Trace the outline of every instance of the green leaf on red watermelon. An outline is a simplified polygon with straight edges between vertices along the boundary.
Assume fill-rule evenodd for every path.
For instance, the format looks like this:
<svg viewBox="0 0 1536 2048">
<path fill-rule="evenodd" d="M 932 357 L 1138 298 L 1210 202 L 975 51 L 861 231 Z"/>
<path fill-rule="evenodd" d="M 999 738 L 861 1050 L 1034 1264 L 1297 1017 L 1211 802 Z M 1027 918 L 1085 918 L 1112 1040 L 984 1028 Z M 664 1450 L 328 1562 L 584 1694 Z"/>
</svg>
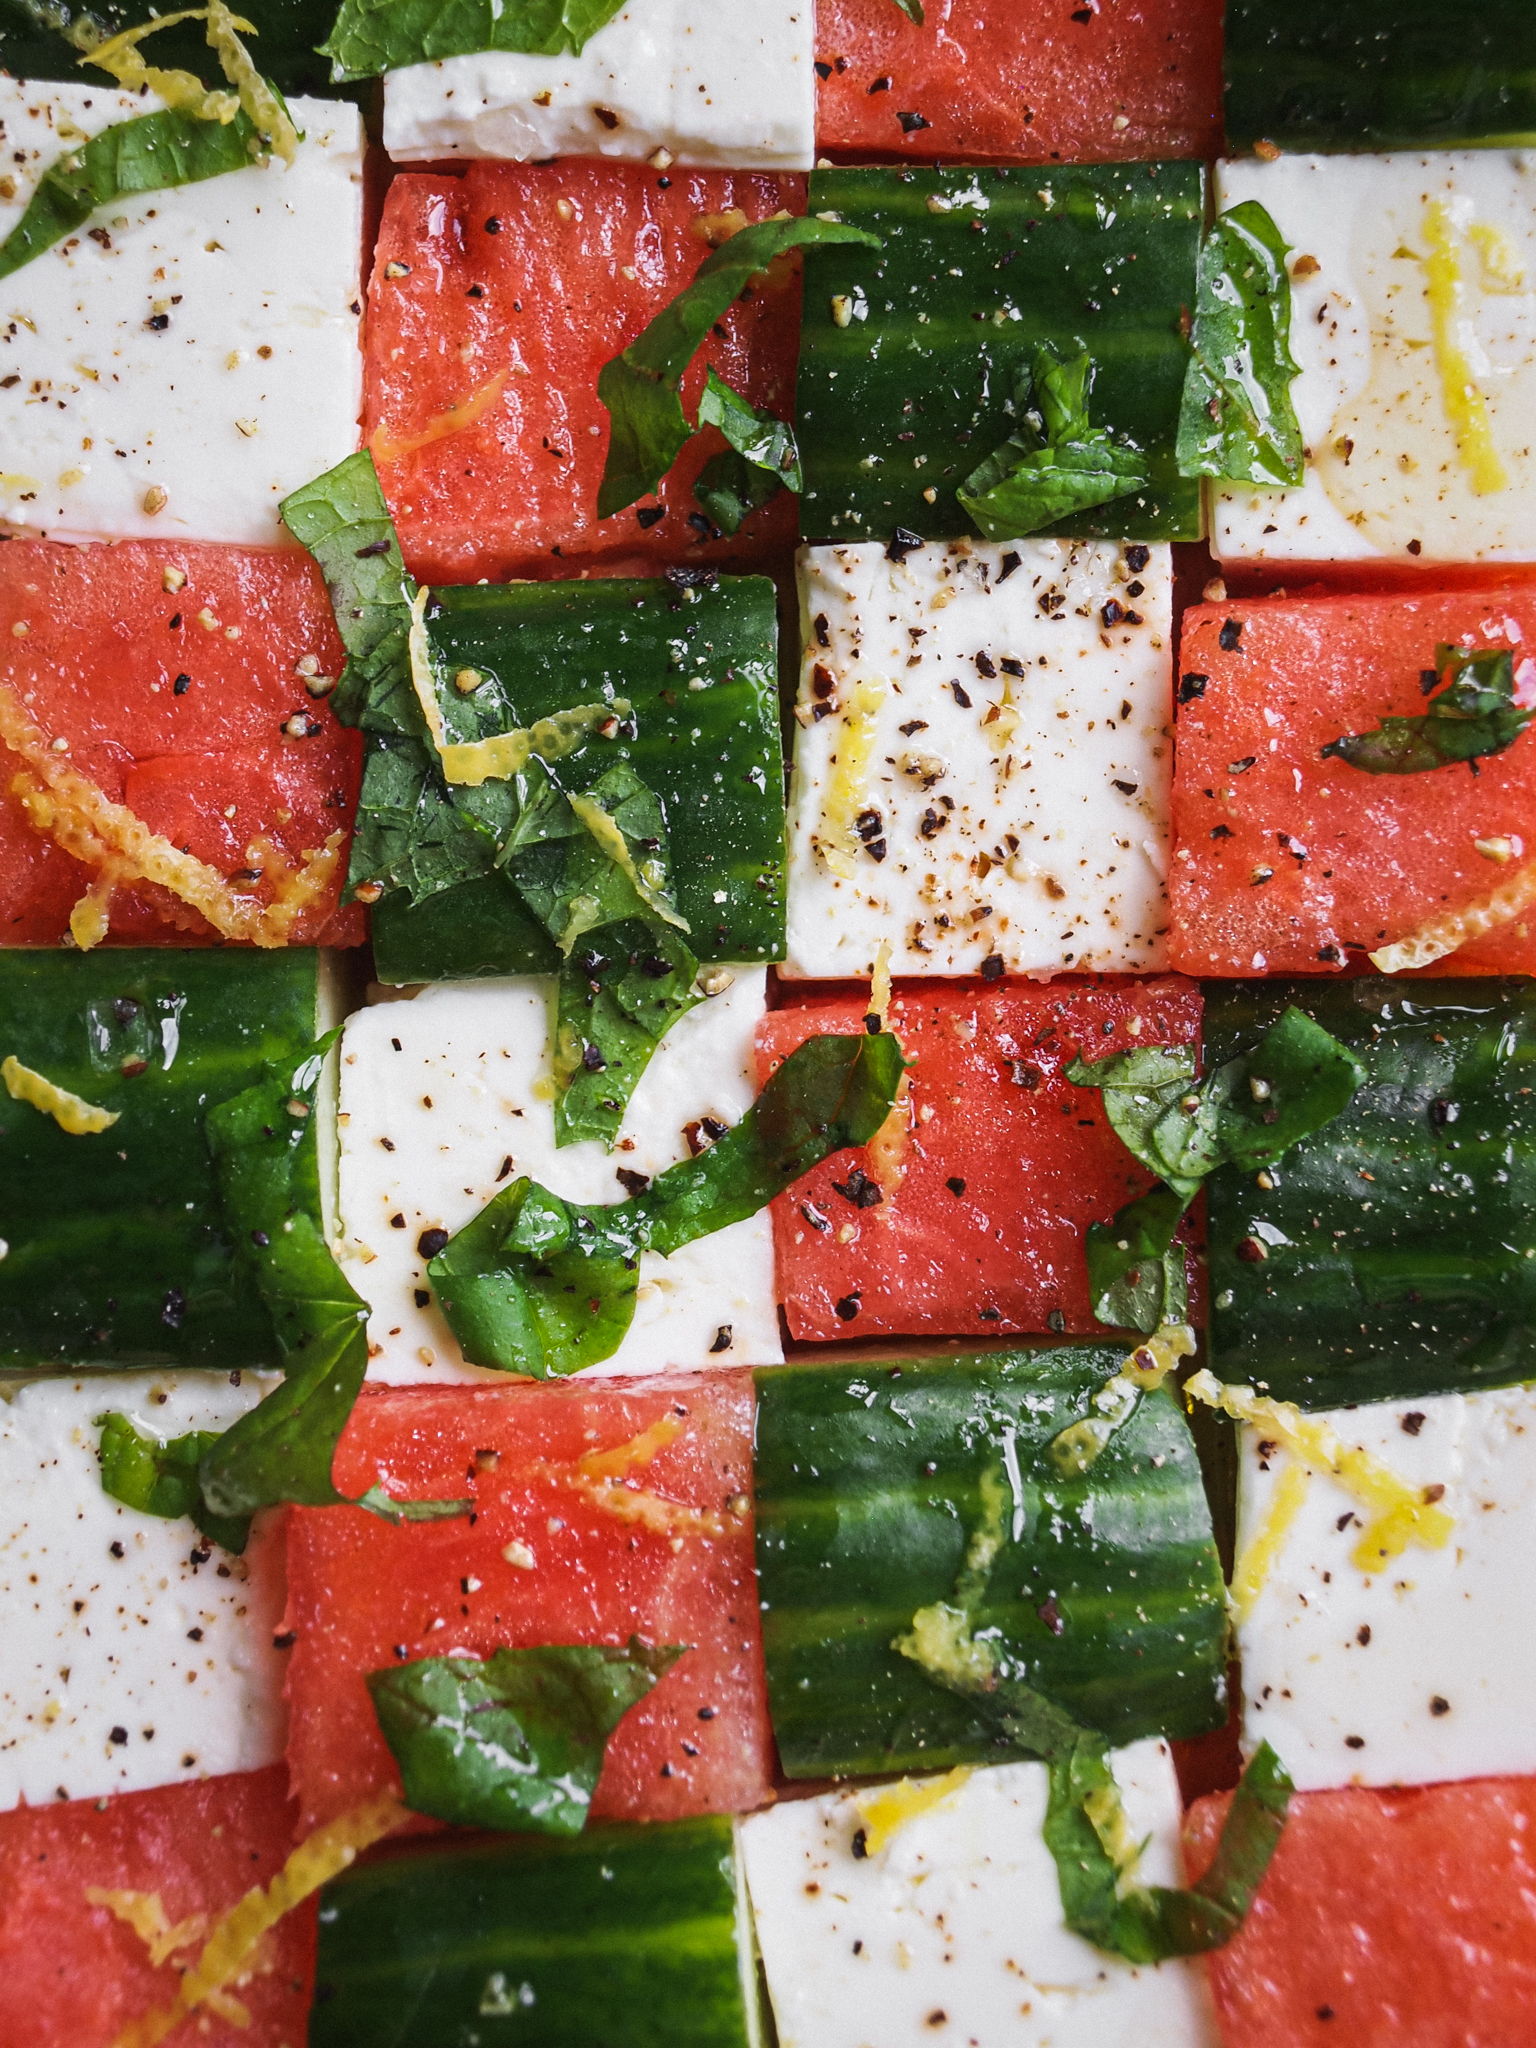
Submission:
<svg viewBox="0 0 1536 2048">
<path fill-rule="evenodd" d="M 587 41 L 618 13 L 625 0 L 343 0 L 334 28 L 319 52 L 331 58 L 333 84 L 370 77 L 405 66 L 491 51 L 555 56 L 581 53 Z"/>
<path fill-rule="evenodd" d="M 610 1737 L 621 1720 L 686 1652 L 687 1646 L 648 1646 L 633 1636 L 626 1648 L 603 1645 L 556 1645 L 499 1649 L 485 1660 L 453 1654 L 369 1672 L 367 1682 L 382 1733 L 401 1770 L 405 1803 L 414 1811 L 461 1826 L 570 1835 L 582 1831 Z"/>
<path fill-rule="evenodd" d="M 694 485 L 695 499 L 710 519 L 724 534 L 735 534 L 744 518 L 770 501 L 781 486 L 799 494 L 803 481 L 793 427 L 765 410 L 756 409 L 710 367 L 699 407 L 699 427 L 717 426 L 729 446 L 709 459 Z"/>
<path fill-rule="evenodd" d="M 1089 424 L 1088 397 L 1093 378 L 1093 360 L 1086 351 L 1063 362 L 1048 344 L 1036 349 L 1032 376 L 1022 378 L 1015 390 L 1013 410 L 1019 422 L 1014 432 L 969 475 L 957 491 L 958 500 L 987 539 L 999 541 L 1021 537 L 1147 485 L 1151 474 L 1140 451 Z"/>
<path fill-rule="evenodd" d="M 907 18 L 917 25 L 922 26 L 925 18 L 922 0 L 894 0 L 894 3 Z"/>
<path fill-rule="evenodd" d="M 598 498 L 599 517 L 610 517 L 654 490 L 696 430 L 685 415 L 679 394 L 682 378 L 709 332 L 752 281 L 778 257 L 794 249 L 826 243 L 856 243 L 878 248 L 880 238 L 833 220 L 805 217 L 755 222 L 741 230 L 705 259 L 692 280 L 619 355 L 603 366 L 597 391 L 611 418 L 610 446 Z M 724 400 L 714 401 L 724 413 Z"/>
<path fill-rule="evenodd" d="M 1287 245 L 1265 207 L 1250 199 L 1220 215 L 1205 237 L 1198 262 L 1196 302 L 1190 334 L 1191 357 L 1183 390 L 1177 441 L 1179 474 L 1281 486 L 1301 484 L 1304 473 L 1303 437 L 1290 395 L 1290 383 L 1300 372 L 1289 346 L 1292 311 Z"/>
<path fill-rule="evenodd" d="M 1516 675 L 1514 652 L 1509 649 L 1469 649 L 1441 644 L 1436 649 L 1434 669 L 1423 671 L 1423 689 L 1431 700 L 1424 715 L 1387 718 L 1371 731 L 1339 738 L 1321 748 L 1323 758 L 1337 758 L 1366 773 L 1400 775 L 1421 773 L 1452 765 L 1474 762 L 1510 748 L 1536 717 L 1536 689 L 1527 695 Z M 1521 665 L 1536 683 L 1528 662 Z"/>
</svg>

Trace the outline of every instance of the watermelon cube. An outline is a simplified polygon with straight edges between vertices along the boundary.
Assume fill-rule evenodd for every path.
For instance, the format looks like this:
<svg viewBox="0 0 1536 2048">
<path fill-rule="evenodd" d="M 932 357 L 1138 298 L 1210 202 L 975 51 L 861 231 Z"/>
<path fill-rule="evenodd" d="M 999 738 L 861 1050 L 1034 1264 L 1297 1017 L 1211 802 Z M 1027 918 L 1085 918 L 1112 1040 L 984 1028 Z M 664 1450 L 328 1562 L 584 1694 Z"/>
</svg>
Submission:
<svg viewBox="0 0 1536 2048">
<path fill-rule="evenodd" d="M 288 1526 L 290 1767 L 306 1830 L 400 1782 L 364 1684 L 367 1672 L 422 1657 L 549 1643 L 645 1641 L 692 1646 L 651 1694 L 627 1715 L 609 1743 L 593 1817 L 659 1819 L 756 1807 L 768 1797 L 773 1771 L 754 1575 L 751 1505 L 753 1390 L 743 1372 L 686 1380 L 528 1385 L 478 1390 L 366 1390 L 337 1452 L 336 1484 L 354 1496 L 378 1480 L 400 1498 L 474 1498 L 471 1517 L 393 1528 L 358 1509 L 293 1509 Z"/>
<path fill-rule="evenodd" d="M 1372 2048 L 1511 2048 L 1536 2036 L 1536 1778 L 1497 1778 L 1395 1791 L 1349 1789 L 1298 1795 L 1263 1885 L 1239 1934 L 1207 1960 L 1225 2048 L 1316 2048 L 1329 2042 Z M 1231 1795 L 1199 1799 L 1187 1819 L 1187 1845 L 1192 1878 L 1208 1865 Z"/>
<path fill-rule="evenodd" d="M 4 2048 L 112 2048 L 132 2022 L 174 2000 L 182 1971 L 194 1962 L 214 1922 L 255 1886 L 269 1884 L 292 1849 L 294 1813 L 281 1764 L 108 1799 L 28 1806 L 0 1817 L 0 1978 L 7 1995 L 0 2035 Z M 248 2017 L 240 2025 L 232 2009 L 204 2012 L 181 2033 L 208 2048 L 298 2048 L 305 2038 L 316 1947 L 316 1904 L 312 1901 L 287 1915 L 265 1939 L 251 1969 L 228 1988 Z"/>
<path fill-rule="evenodd" d="M 911 1061 L 904 1101 L 870 1147 L 834 1154 L 772 1205 L 778 1291 L 794 1338 L 809 1339 L 905 1334 L 1095 1333 L 1084 1252 L 1085 1231 L 1153 1185 L 1106 1122 L 1100 1097 L 1063 1079 L 1071 1061 L 1145 1045 L 1191 1044 L 1200 1036 L 1200 993 L 1180 977 L 1043 984 L 909 983 L 897 989 L 889 1019 Z M 758 1029 L 759 1069 L 764 1079 L 807 1037 L 860 1030 L 868 997 L 812 995 L 765 1015 Z"/>
<path fill-rule="evenodd" d="M 567 158 L 554 165 L 471 163 L 463 176 L 408 174 L 395 178 L 387 195 L 370 289 L 365 425 L 407 561 L 419 578 L 440 582 L 562 577 L 583 568 L 625 574 L 663 563 L 757 560 L 794 541 L 796 501 L 784 491 L 723 542 L 691 498 L 694 479 L 723 442 L 714 428 L 689 443 L 656 499 L 599 521 L 596 496 L 607 449 L 608 415 L 596 396 L 597 374 L 692 278 L 712 246 L 739 224 L 805 208 L 803 178 L 717 171 L 658 172 L 643 165 Z M 800 293 L 797 275 L 781 265 L 727 314 L 683 381 L 683 405 L 692 416 L 709 364 L 758 406 L 787 417 L 792 411 Z"/>
<path fill-rule="evenodd" d="M 1483 588 L 1410 594 L 1284 598 L 1195 606 L 1184 613 L 1179 668 L 1169 951 L 1172 965 L 1207 977 L 1334 972 L 1358 949 L 1375 950 L 1416 932 L 1432 917 L 1464 911 L 1492 895 L 1536 838 L 1536 740 L 1528 735 L 1470 767 L 1454 764 L 1415 774 L 1369 774 L 1321 751 L 1342 736 L 1373 730 L 1384 717 L 1422 714 L 1424 672 L 1434 666 L 1439 642 L 1514 649 L 1517 668 L 1536 629 L 1536 598 L 1529 589 L 1491 584 Z M 1536 918 L 1522 915 L 1436 961 L 1436 975 L 1536 972 Z"/>
<path fill-rule="evenodd" d="M 1210 155 L 1221 133 L 1221 7 L 1218 0 L 1151 0 L 1133 10 L 1065 9 L 1055 0 L 1015 0 L 1003 10 L 985 0 L 949 0 L 918 25 L 887 0 L 821 0 L 816 10 L 817 147 L 886 158 L 1032 162 L 1089 162 Z"/>
<path fill-rule="evenodd" d="M 0 945 L 67 944 L 72 910 L 102 874 L 102 855 L 90 855 L 66 820 L 45 831 L 14 788 L 18 775 L 48 780 L 36 757 L 54 755 L 179 853 L 189 853 L 213 872 L 209 883 L 241 903 L 271 903 L 279 860 L 293 873 L 339 832 L 328 876 L 288 931 L 290 944 L 356 945 L 365 936 L 360 908 L 338 909 L 361 770 L 361 737 L 337 724 L 322 694 L 344 659 L 321 576 L 301 551 L 195 546 L 170 538 L 91 548 L 17 539 L 0 549 L 0 634 L 7 654 L 0 678 Z M 197 909 L 158 882 L 136 879 L 131 863 L 106 901 L 109 940 L 133 945 L 207 943 L 218 935 Z"/>
</svg>

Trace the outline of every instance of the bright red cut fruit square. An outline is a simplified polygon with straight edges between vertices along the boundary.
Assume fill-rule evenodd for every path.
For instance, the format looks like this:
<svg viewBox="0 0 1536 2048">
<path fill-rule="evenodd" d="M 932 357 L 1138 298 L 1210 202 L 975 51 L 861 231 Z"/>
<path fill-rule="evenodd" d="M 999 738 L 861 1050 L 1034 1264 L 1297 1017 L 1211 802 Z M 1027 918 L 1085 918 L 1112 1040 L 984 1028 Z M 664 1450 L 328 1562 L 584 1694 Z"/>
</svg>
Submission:
<svg viewBox="0 0 1536 2048">
<path fill-rule="evenodd" d="M 0 1819 L 0 2048 L 110 2048 L 127 2023 L 174 2000 L 183 1969 L 196 1958 L 214 1921 L 254 1887 L 269 1884 L 292 1850 L 295 1810 L 288 1800 L 285 1770 L 280 1764 L 258 1772 L 218 1777 L 110 1799 L 13 1810 Z M 214 2048 L 300 2048 L 306 2036 L 316 1948 L 316 1902 L 312 1899 L 288 1915 L 263 1939 L 249 1976 L 228 1988 L 249 2014 L 249 2027 L 206 2011 L 174 2036 Z M 178 1933 L 159 1968 L 151 1963 L 149 1945 L 122 1916 L 135 1910 L 134 1893 L 151 1934 L 157 1900 L 166 1934 Z M 118 1893 L 115 1905 L 89 1902 L 87 1891 Z"/>
<path fill-rule="evenodd" d="M 819 0 L 816 13 L 817 148 L 893 158 L 1088 162 L 1214 156 L 1221 146 L 1221 0 L 1081 0 L 933 0 L 922 27 L 910 22 L 892 0 Z"/>
<path fill-rule="evenodd" d="M 474 1517 L 394 1527 L 359 1509 L 291 1510 L 288 1529 L 290 1764 L 306 1830 L 400 1782 L 364 1684 L 368 1671 L 461 1649 L 481 1658 L 502 1646 L 643 1640 L 693 1646 L 611 1737 L 592 1810 L 596 1818 L 657 1819 L 758 1807 L 771 1795 L 772 1749 L 761 1649 L 750 1503 L 754 1401 L 750 1374 L 738 1372 L 625 1381 L 521 1383 L 504 1388 L 365 1389 L 338 1450 L 336 1484 L 354 1496 L 380 1480 L 396 1498 L 475 1498 Z"/>
<path fill-rule="evenodd" d="M 801 1339 L 919 1334 L 986 1337 L 1016 1332 L 1095 1333 L 1083 1246 L 1089 1221 L 1104 1220 L 1154 1184 L 1107 1124 L 1100 1094 L 1068 1084 L 1063 1073 L 1080 1050 L 1087 1060 L 1137 1047 L 1198 1042 L 1200 992 L 1181 977 L 1045 983 L 902 983 L 891 1004 L 890 1023 L 911 1060 L 906 1103 L 872 1146 L 833 1155 L 773 1204 L 777 1280 L 792 1335 Z M 766 1015 L 758 1027 L 759 1072 L 764 1080 L 800 1042 L 822 1032 L 861 1032 L 869 997 L 812 996 Z"/>
<path fill-rule="evenodd" d="M 339 829 L 344 835 L 333 880 L 322 897 L 300 913 L 289 943 L 355 945 L 366 935 L 361 908 L 338 909 L 361 773 L 360 735 L 339 725 L 325 702 L 309 695 L 299 663 L 336 678 L 344 659 L 322 577 L 300 550 L 135 542 L 80 547 L 17 538 L 0 549 L 0 727 L 20 714 L 71 767 L 156 834 L 210 866 L 238 891 L 271 901 L 271 882 L 250 879 L 267 855 L 252 843 L 266 838 L 292 870 Z M 27 764 L 0 739 L 0 944 L 57 946 L 65 941 L 72 910 L 99 870 L 32 825 L 12 786 Z M 203 943 L 217 936 L 201 914 L 158 884 L 124 879 L 112 895 L 109 942 L 138 945 Z"/>
<path fill-rule="evenodd" d="M 1370 774 L 1320 750 L 1342 736 L 1374 730 L 1384 717 L 1424 713 L 1423 673 L 1434 669 L 1437 643 L 1513 647 L 1517 669 L 1536 642 L 1536 595 L 1526 586 L 1409 595 L 1331 596 L 1194 606 L 1184 616 L 1179 666 L 1169 953 L 1175 966 L 1204 977 L 1338 971 L 1350 951 L 1370 951 L 1411 935 L 1438 913 L 1461 910 L 1496 891 L 1536 849 L 1536 734 L 1527 732 L 1502 754 L 1413 774 Z M 1536 916 L 1522 916 L 1433 964 L 1436 975 L 1536 972 Z"/>
<path fill-rule="evenodd" d="M 609 419 L 597 395 L 598 374 L 688 282 L 730 227 L 805 208 L 805 178 L 676 168 L 662 175 L 644 164 L 572 159 L 541 166 L 472 161 L 462 176 L 402 174 L 389 186 L 369 291 L 365 424 L 408 563 L 420 578 L 436 582 L 563 577 L 581 566 L 606 574 L 647 574 L 682 561 L 750 566 L 793 544 L 799 526 L 795 498 L 784 490 L 746 521 L 734 540 L 715 540 L 691 492 L 701 467 L 726 444 L 712 428 L 687 446 L 656 498 L 599 521 L 596 498 L 608 448 Z M 694 419 L 708 364 L 758 407 L 793 416 L 800 299 L 798 269 L 786 261 L 758 280 L 716 326 L 682 384 L 683 409 Z"/>
<path fill-rule="evenodd" d="M 1226 2048 L 1508 2048 L 1536 2040 L 1536 1779 L 1506 1777 L 1391 1791 L 1352 1788 L 1295 1796 L 1279 1847 L 1241 1932 L 1207 1959 Z M 1231 1794 L 1197 1800 L 1186 1819 L 1191 1879 L 1208 1866 Z"/>
</svg>

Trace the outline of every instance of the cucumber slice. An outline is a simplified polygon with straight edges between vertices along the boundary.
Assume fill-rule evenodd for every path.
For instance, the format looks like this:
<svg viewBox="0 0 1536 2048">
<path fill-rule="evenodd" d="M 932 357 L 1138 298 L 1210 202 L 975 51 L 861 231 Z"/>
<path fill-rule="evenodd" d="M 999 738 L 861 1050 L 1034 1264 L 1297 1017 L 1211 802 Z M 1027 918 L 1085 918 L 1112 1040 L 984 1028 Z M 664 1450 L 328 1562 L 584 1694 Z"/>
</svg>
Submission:
<svg viewBox="0 0 1536 2048">
<path fill-rule="evenodd" d="M 777 704 L 775 587 L 767 578 L 714 578 L 686 585 L 629 579 L 436 589 L 428 633 L 448 675 L 471 671 L 483 681 L 449 712 L 456 739 L 473 740 L 613 695 L 630 701 L 637 737 L 593 740 L 555 765 L 564 785 L 579 789 L 617 760 L 628 760 L 665 807 L 679 912 L 688 920 L 690 947 L 703 960 L 779 959 L 784 953 L 784 787 Z M 373 935 L 379 977 L 402 982 L 554 972 L 560 963 L 553 943 L 500 872 L 460 884 L 412 908 L 403 893 L 387 896 L 374 909 Z"/>
<path fill-rule="evenodd" d="M 1511 1384 L 1536 1376 L 1536 1097 L 1523 1091 L 1536 1085 L 1536 991 L 1528 980 L 1461 979 L 1397 984 L 1375 977 L 1345 981 L 1230 982 L 1205 984 L 1205 1058 L 1217 1065 L 1253 1043 L 1289 1002 L 1297 1005 L 1362 1058 L 1370 1076 L 1345 1113 L 1285 1155 L 1265 1178 L 1224 1168 L 1207 1181 L 1212 1367 L 1225 1379 L 1259 1384 L 1275 1397 L 1318 1408 Z"/>
<path fill-rule="evenodd" d="M 1143 1397 L 1084 1475 L 1063 1479 L 1045 1447 L 1056 1432 L 1085 1415 L 1090 1399 L 1126 1358 L 1124 1346 L 1074 1344 L 1002 1351 L 980 1356 L 786 1366 L 759 1370 L 755 1476 L 757 1556 L 771 1712 L 783 1767 L 791 1777 L 929 1769 L 1031 1753 L 996 1736 L 994 1723 L 891 1646 L 923 1606 L 953 1600 L 971 1539 L 985 1516 L 984 1483 L 1005 1484 L 1003 1541 L 975 1625 L 1017 1676 L 1117 1745 L 1155 1732 L 1187 1736 L 1219 1725 L 1224 1712 L 1225 1604 L 1209 1513 L 1190 1431 L 1171 1391 Z"/>
<path fill-rule="evenodd" d="M 105 90 L 116 88 L 105 73 L 80 67 L 80 52 L 62 33 L 74 16 L 94 22 L 109 35 L 172 8 L 155 9 L 141 0 L 127 6 L 94 0 L 84 6 L 45 4 L 45 0 L 0 0 L 0 66 L 17 78 L 93 83 Z M 329 64 L 313 47 L 325 34 L 335 9 L 317 8 L 314 0 L 245 0 L 233 11 L 252 24 L 257 33 L 242 37 L 257 67 L 285 93 L 363 100 L 372 88 L 373 80 L 335 87 L 329 81 Z M 161 67 L 188 69 L 212 86 L 224 83 L 217 59 L 208 46 L 201 21 L 189 21 L 157 33 L 142 49 L 147 62 Z"/>
<path fill-rule="evenodd" d="M 365 1864 L 327 1886 L 321 1895 L 319 1955 L 308 2048 L 464 2048 L 465 2043 L 557 2048 L 756 2048 L 761 2032 L 752 1931 L 729 1818 L 711 1816 L 682 1822 L 592 1827 L 570 1839 L 534 1836 L 467 1843 L 453 1839 Z"/>
<path fill-rule="evenodd" d="M 1529 142 L 1536 131 L 1536 14 L 1525 0 L 1487 0 L 1473 9 L 1446 5 L 1440 0 L 1295 0 L 1228 0 L 1225 23 L 1226 129 L 1229 149 L 1247 151 L 1260 139 L 1290 151 L 1377 150 Z"/>
<path fill-rule="evenodd" d="M 271 1319 L 226 1238 L 204 1131 L 207 1108 L 256 1083 L 267 1061 L 301 1054 L 314 1041 L 326 998 L 320 953 L 142 949 L 91 952 L 0 950 L 0 1051 L 120 1119 L 108 1131 L 68 1136 L 51 1117 L 0 1092 L 0 1235 L 9 1245 L 0 1265 L 0 1364 L 4 1366 L 137 1367 L 166 1364 L 235 1368 L 278 1363 Z"/>
<path fill-rule="evenodd" d="M 931 540 L 975 533 L 955 490 L 1015 429 L 1008 406 L 1042 342 L 1067 359 L 1086 349 L 1097 367 L 1090 402 L 1092 425 L 1135 442 L 1152 472 L 1147 489 L 1078 514 L 1048 532 L 1154 540 L 1195 539 L 1201 531 L 1199 484 L 1178 474 L 1175 444 L 1188 352 L 1179 321 L 1195 304 L 1196 263 L 1204 216 L 1205 172 L 1195 163 L 1065 167 L 841 169 L 813 173 L 808 207 L 882 236 L 882 250 L 840 244 L 806 251 L 797 415 L 804 474 L 801 529 L 808 540 L 886 540 L 897 526 Z"/>
</svg>

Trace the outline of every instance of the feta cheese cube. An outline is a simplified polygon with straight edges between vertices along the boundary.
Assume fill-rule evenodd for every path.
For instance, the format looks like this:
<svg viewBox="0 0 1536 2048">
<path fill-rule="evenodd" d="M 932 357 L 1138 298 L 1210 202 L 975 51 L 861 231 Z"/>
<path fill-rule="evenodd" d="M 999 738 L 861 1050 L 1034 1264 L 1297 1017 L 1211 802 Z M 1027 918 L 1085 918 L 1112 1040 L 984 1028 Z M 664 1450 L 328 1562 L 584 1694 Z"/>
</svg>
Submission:
<svg viewBox="0 0 1536 2048">
<path fill-rule="evenodd" d="M 1020 2048 L 1204 2048 L 1216 2040 L 1202 1966 L 1195 1960 L 1136 1967 L 1094 1947 L 1063 1924 L 1056 1867 L 1041 1837 L 1049 1790 L 1046 1765 L 1019 1763 L 969 1773 L 936 1804 L 921 1804 L 884 1846 L 856 1857 L 854 1839 L 864 1824 L 857 1793 L 786 1802 L 739 1823 L 739 1838 L 781 2048 L 903 2048 L 940 2041 L 1008 2044 Z M 1115 1753 L 1111 1759 L 1133 1838 L 1146 1840 L 1139 1871 L 1146 1883 L 1180 1885 L 1180 1798 L 1167 1743 L 1150 1739 Z"/>
<path fill-rule="evenodd" d="M 1291 389 L 1309 458 L 1303 486 L 1279 492 L 1236 483 L 1213 491 L 1212 534 L 1221 559 L 1317 562 L 1385 557 L 1423 563 L 1531 560 L 1536 554 L 1536 196 L 1530 154 L 1489 149 L 1428 155 L 1299 156 L 1221 163 L 1216 177 L 1220 210 L 1253 199 L 1266 207 L 1292 251 L 1292 351 L 1302 370 Z"/>
<path fill-rule="evenodd" d="M 1158 971 L 1164 966 L 1171 765 L 1171 557 L 1168 547 L 1044 540 L 999 547 L 964 541 L 915 547 L 897 561 L 878 543 L 803 548 L 799 563 L 803 654 L 789 819 L 788 958 L 786 974 L 814 979 L 870 975 L 883 940 L 895 975 Z"/>
<path fill-rule="evenodd" d="M 144 1435 L 166 1440 L 193 1430 L 222 1430 L 250 1410 L 275 1381 L 247 1373 L 238 1388 L 222 1375 L 161 1373 L 34 1380 L 0 1403 L 0 1806 L 91 1798 L 265 1767 L 282 1757 L 286 1732 L 282 1693 L 286 1660 L 274 1644 L 285 1599 L 281 1529 L 276 1517 L 259 1517 L 244 1556 L 233 1559 L 201 1538 L 190 1521 L 142 1514 L 102 1491 L 96 1419 L 109 1410 L 125 1414 Z"/>
<path fill-rule="evenodd" d="M 459 1230 L 513 1177 L 526 1174 L 569 1201 L 616 1202 L 625 1199 L 619 1169 L 651 1176 L 691 1154 L 686 1126 L 707 1117 L 734 1125 L 757 1096 L 753 1030 L 764 1008 L 766 973 L 761 967 L 736 967 L 731 986 L 673 1023 L 637 1086 L 613 1153 L 594 1140 L 555 1149 L 550 1044 L 555 982 L 547 977 L 436 985 L 409 1000 L 384 1003 L 353 1016 L 344 1033 L 340 1074 L 339 1247 L 349 1279 L 370 1305 L 371 1378 L 395 1383 L 500 1379 L 465 1365 L 430 1287 L 419 1239 L 427 1229 Z M 664 1257 L 643 1254 L 634 1322 L 616 1355 L 589 1371 L 599 1374 L 780 1362 L 770 1222 L 766 1211 Z"/>
<path fill-rule="evenodd" d="M 810 0 L 772 0 L 749 7 L 710 0 L 633 0 L 590 40 L 581 55 L 556 57 L 490 52 L 407 67 L 386 76 L 384 101 L 384 145 L 396 161 L 439 160 L 457 155 L 523 161 L 566 155 L 646 158 L 661 149 L 681 164 L 808 171 L 814 160 L 814 10 Z"/>
<path fill-rule="evenodd" d="M 1536 1553 L 1536 1389 L 1509 1389 L 1347 1408 L 1324 1417 L 1347 1446 L 1361 1445 L 1414 1486 L 1445 1486 L 1439 1503 L 1456 1524 L 1441 1550 L 1411 1545 L 1369 1575 L 1350 1562 L 1366 1512 L 1323 1471 L 1313 1471 L 1302 1504 L 1279 1541 L 1256 1597 L 1237 1627 L 1244 1693 L 1244 1739 L 1251 1749 L 1267 1737 L 1302 1790 L 1357 1784 L 1377 1786 L 1536 1773 L 1536 1646 L 1528 1621 L 1530 1557 Z M 1238 1559 L 1263 1530 L 1289 1457 L 1259 1430 L 1244 1428 L 1239 1482 Z"/>
<path fill-rule="evenodd" d="M 181 187 L 138 194 L 101 210 L 87 228 L 42 252 L 6 280 L 0 331 L 0 524 L 60 539 L 137 536 L 271 545 L 284 540 L 276 509 L 282 497 L 356 448 L 363 381 L 359 333 L 363 139 L 359 112 L 351 105 L 299 98 L 289 108 L 304 138 L 292 169 L 277 161 Z M 28 84 L 0 75 L 0 123 L 8 139 L 0 238 L 17 224 L 40 177 L 73 141 L 156 109 L 162 102 L 94 84 Z"/>
</svg>

